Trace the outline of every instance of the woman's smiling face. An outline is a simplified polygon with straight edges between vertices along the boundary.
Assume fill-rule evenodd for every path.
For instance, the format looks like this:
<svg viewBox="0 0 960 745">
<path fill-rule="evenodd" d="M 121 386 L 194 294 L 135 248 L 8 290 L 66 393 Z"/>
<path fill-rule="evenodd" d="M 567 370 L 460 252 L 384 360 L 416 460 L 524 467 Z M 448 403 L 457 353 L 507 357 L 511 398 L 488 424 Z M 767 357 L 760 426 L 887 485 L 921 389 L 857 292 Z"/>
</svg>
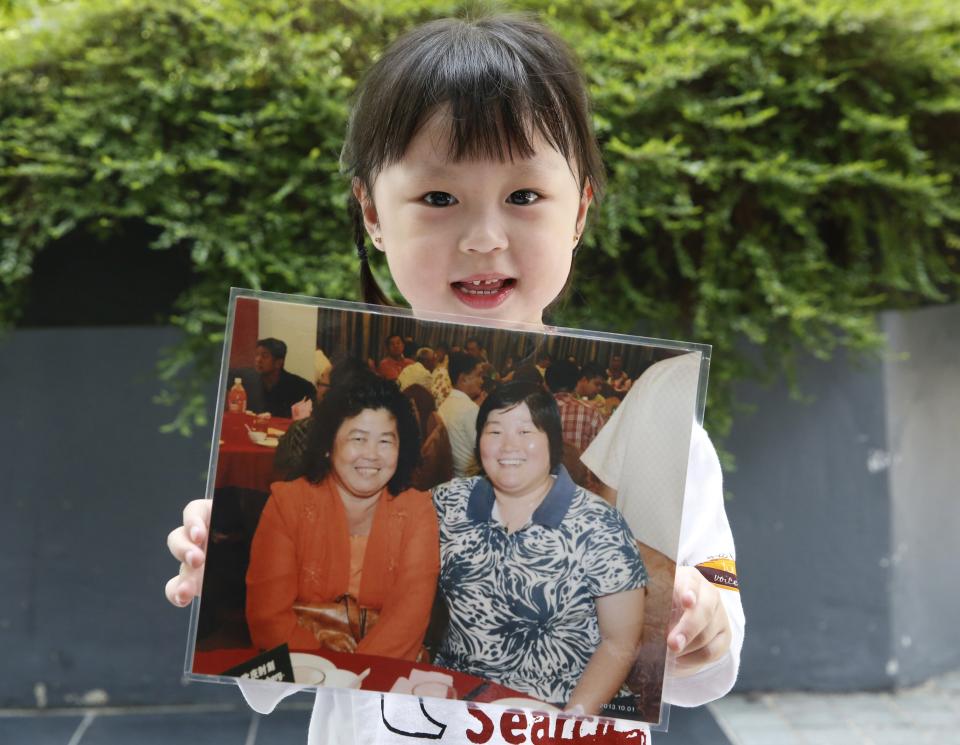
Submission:
<svg viewBox="0 0 960 745">
<path fill-rule="evenodd" d="M 567 279 L 577 238 L 581 234 L 593 192 L 588 185 L 581 194 L 578 180 L 565 158 L 538 134 L 532 138 L 535 152 L 531 157 L 500 161 L 492 159 L 452 161 L 449 156 L 448 116 L 442 112 L 430 117 L 410 143 L 403 159 L 381 170 L 374 183 L 372 203 L 359 185 L 354 189 L 364 207 L 364 221 L 375 245 L 385 251 L 395 284 L 413 309 L 471 315 L 541 324 L 543 309 L 559 295 Z"/>
<path fill-rule="evenodd" d="M 399 439 L 396 420 L 390 410 L 380 409 L 363 409 L 357 416 L 346 418 L 337 430 L 330 459 L 333 473 L 337 481 L 352 495 L 358 497 L 373 497 L 381 492 L 396 472 L 399 452 Z"/>
<path fill-rule="evenodd" d="M 479 449 L 484 471 L 498 493 L 505 496 L 523 497 L 541 491 L 550 479 L 550 448 L 548 435 L 534 424 L 528 405 L 520 403 L 510 408 L 491 410 L 480 436 Z"/>
</svg>

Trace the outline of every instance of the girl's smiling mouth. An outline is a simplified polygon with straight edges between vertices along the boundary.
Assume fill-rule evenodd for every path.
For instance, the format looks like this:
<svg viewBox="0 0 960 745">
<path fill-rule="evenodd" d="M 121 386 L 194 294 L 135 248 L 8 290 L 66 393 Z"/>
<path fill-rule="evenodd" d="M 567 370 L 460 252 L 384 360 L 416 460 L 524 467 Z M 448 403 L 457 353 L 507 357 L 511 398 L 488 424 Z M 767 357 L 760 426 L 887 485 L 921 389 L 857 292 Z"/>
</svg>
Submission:
<svg viewBox="0 0 960 745">
<path fill-rule="evenodd" d="M 471 308 L 486 309 L 497 307 L 508 298 L 516 284 L 516 279 L 500 275 L 476 275 L 471 277 L 453 282 L 450 285 L 458 299 Z"/>
</svg>

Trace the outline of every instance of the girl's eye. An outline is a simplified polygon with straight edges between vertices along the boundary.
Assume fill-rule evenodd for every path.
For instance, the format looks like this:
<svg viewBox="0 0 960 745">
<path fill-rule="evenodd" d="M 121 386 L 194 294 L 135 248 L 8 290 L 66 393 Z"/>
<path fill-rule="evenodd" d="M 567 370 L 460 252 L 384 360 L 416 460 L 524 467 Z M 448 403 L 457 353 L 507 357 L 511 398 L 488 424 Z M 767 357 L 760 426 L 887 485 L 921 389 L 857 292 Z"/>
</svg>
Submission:
<svg viewBox="0 0 960 745">
<path fill-rule="evenodd" d="M 428 204 L 435 207 L 444 207 L 451 206 L 457 203 L 456 197 L 448 193 L 440 191 L 431 191 L 424 195 L 423 200 Z"/>
<path fill-rule="evenodd" d="M 508 198 L 508 202 L 515 205 L 530 205 L 540 199 L 540 195 L 531 190 L 519 190 L 510 194 Z"/>
</svg>

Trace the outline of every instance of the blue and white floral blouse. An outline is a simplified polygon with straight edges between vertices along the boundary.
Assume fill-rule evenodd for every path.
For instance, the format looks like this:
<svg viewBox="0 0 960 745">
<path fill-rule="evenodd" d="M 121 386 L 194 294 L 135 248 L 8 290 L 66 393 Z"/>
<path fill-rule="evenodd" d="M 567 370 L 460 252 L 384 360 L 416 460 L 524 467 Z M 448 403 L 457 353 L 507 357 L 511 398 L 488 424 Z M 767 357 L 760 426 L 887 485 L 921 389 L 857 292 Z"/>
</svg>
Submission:
<svg viewBox="0 0 960 745">
<path fill-rule="evenodd" d="M 484 477 L 455 479 L 434 489 L 433 495 L 440 523 L 441 568 L 440 585 L 449 609 L 450 623 L 435 664 L 482 676 L 554 704 L 565 705 L 601 640 L 594 598 L 644 587 L 648 577 L 634 539 L 622 515 L 599 497 L 576 485 L 561 465 L 555 483 L 526 526 L 510 534 L 498 518 L 492 484 Z"/>
</svg>

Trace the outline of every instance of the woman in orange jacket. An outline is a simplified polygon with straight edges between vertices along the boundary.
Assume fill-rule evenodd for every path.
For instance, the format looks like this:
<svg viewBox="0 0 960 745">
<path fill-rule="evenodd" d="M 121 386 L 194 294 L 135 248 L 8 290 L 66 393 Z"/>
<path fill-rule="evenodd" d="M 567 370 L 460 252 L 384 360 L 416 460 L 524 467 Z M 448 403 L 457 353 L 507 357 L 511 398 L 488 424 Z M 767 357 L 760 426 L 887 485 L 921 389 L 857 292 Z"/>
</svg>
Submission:
<svg viewBox="0 0 960 745">
<path fill-rule="evenodd" d="M 430 494 L 407 488 L 419 455 L 419 432 L 411 407 L 394 383 L 364 374 L 331 389 L 315 409 L 299 479 L 274 483 L 252 543 L 247 582 L 246 615 L 253 643 L 265 650 L 286 642 L 294 651 L 325 648 L 414 660 L 420 651 L 432 607 L 439 570 L 438 525 Z"/>
</svg>

